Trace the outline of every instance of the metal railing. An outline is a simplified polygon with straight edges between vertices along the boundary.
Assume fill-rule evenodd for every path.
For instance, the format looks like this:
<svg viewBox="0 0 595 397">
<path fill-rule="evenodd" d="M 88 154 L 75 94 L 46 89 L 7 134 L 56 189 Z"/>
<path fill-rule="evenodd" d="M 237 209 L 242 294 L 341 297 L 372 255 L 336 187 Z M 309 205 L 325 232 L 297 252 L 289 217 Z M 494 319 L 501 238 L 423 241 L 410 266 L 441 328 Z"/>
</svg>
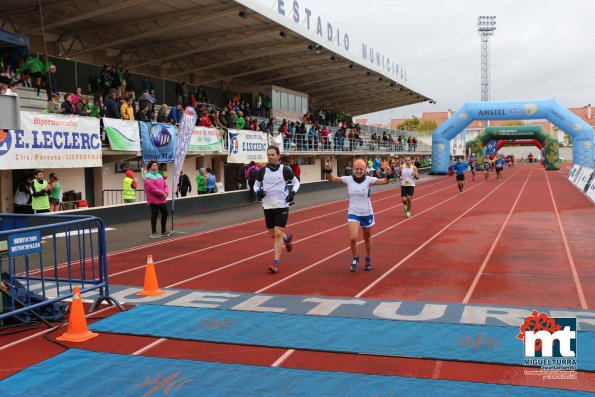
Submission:
<svg viewBox="0 0 595 397">
<path fill-rule="evenodd" d="M 106 189 L 102 191 L 102 206 L 119 204 L 123 204 L 124 202 L 122 198 L 122 194 L 123 190 L 121 189 Z M 135 189 L 135 202 L 141 202 L 146 200 L 145 191 L 142 189 Z"/>
<path fill-rule="evenodd" d="M 94 310 L 104 300 L 123 309 L 119 302 L 110 296 L 108 278 L 108 268 L 104 225 L 101 219 L 92 216 L 72 215 L 39 215 L 0 214 L 0 273 L 2 273 L 2 296 L 4 300 L 3 311 L 0 315 L 0 321 L 26 312 L 40 319 L 38 311 L 42 311 L 44 307 L 72 297 L 74 287 L 80 287 L 81 294 L 91 291 L 99 292 L 92 305 L 90 311 Z M 17 299 L 16 294 L 20 283 L 29 292 L 40 297 L 35 300 L 28 293 L 25 298 Z"/>
</svg>

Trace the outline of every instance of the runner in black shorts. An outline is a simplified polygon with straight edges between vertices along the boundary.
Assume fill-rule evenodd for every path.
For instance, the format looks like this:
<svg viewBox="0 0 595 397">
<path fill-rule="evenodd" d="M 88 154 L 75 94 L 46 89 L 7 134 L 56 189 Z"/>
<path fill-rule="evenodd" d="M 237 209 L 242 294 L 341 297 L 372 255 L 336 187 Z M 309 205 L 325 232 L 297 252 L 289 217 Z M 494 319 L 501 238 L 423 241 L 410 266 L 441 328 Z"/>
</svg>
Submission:
<svg viewBox="0 0 595 397">
<path fill-rule="evenodd" d="M 280 152 L 278 146 L 270 145 L 267 150 L 268 164 L 258 170 L 254 186 L 254 190 L 258 199 L 262 201 L 266 226 L 270 236 L 274 239 L 274 262 L 269 268 L 270 272 L 277 273 L 279 269 L 279 262 L 282 248 L 284 244 L 287 252 L 292 251 L 292 234 L 284 232 L 288 220 L 289 206 L 293 201 L 295 193 L 299 190 L 300 182 L 295 176 L 290 167 L 279 164 L 280 156 Z M 293 184 L 289 191 L 288 182 Z"/>
</svg>

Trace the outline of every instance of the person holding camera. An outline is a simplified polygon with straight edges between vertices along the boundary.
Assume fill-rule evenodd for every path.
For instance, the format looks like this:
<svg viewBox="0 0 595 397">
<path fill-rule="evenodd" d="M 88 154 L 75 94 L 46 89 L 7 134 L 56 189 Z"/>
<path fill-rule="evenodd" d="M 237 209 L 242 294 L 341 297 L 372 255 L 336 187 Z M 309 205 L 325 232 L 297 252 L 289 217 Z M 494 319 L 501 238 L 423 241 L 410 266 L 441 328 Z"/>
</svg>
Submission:
<svg viewBox="0 0 595 397">
<path fill-rule="evenodd" d="M 327 175 L 327 181 L 334 183 L 343 183 L 347 185 L 349 198 L 348 217 L 347 215 L 350 246 L 353 258 L 350 267 L 350 272 L 356 272 L 360 258 L 359 257 L 357 240 L 360 226 L 362 228 L 366 254 L 364 270 L 369 271 L 372 269 L 371 251 L 372 245 L 371 237 L 372 233 L 372 227 L 375 223 L 374 214 L 370 197 L 370 187 L 374 185 L 381 185 L 388 184 L 392 175 L 392 171 L 389 166 L 385 168 L 385 178 L 379 178 L 366 175 L 366 161 L 359 159 L 354 162 L 352 175 L 339 177 L 332 175 L 333 161 L 329 160 L 325 165 L 324 173 Z"/>
<path fill-rule="evenodd" d="M 280 163 L 280 152 L 278 147 L 274 145 L 270 145 L 267 149 L 267 154 L 268 164 L 258 170 L 254 186 L 254 190 L 259 201 L 262 201 L 266 226 L 270 236 L 274 239 L 274 263 L 267 269 L 272 273 L 277 273 L 279 269 L 279 264 L 282 248 L 284 244 L 287 252 L 292 251 L 292 234 L 286 232 L 285 228 L 288 220 L 289 206 L 293 203 L 294 197 L 300 186 L 300 182 L 295 176 L 291 168 Z M 288 181 L 292 184 L 291 191 L 288 187 Z"/>
</svg>

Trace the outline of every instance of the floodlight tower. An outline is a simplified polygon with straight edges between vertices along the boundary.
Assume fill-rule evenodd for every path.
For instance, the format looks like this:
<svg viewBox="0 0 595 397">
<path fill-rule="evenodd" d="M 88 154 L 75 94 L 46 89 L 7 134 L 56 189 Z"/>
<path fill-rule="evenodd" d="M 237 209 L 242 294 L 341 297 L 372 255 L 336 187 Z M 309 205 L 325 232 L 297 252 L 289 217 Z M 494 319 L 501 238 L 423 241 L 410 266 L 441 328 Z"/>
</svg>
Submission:
<svg viewBox="0 0 595 397">
<path fill-rule="evenodd" d="M 489 41 L 491 37 L 496 29 L 496 16 L 479 16 L 477 23 L 477 30 L 481 40 L 481 101 L 490 101 L 490 50 Z"/>
</svg>

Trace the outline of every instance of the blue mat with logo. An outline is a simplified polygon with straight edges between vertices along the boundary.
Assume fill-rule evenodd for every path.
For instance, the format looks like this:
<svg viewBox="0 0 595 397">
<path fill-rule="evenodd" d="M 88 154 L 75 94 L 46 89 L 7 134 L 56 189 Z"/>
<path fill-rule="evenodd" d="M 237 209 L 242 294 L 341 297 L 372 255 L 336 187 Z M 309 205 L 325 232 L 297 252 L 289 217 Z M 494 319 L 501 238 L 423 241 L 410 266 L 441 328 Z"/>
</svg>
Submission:
<svg viewBox="0 0 595 397">
<path fill-rule="evenodd" d="M 333 372 L 314 371 L 172 359 L 103 353 L 71 349 L 63 353 L 0 381 L 1 397 L 21 397 L 25 396 L 46 397 L 64 396 L 91 397 L 161 396 L 176 397 L 203 396 L 216 397 L 241 396 L 245 397 L 300 396 L 354 396 L 358 397 L 373 396 L 431 395 L 450 396 L 527 396 L 580 397 L 593 394 L 566 390 L 467 382 Z"/>
<path fill-rule="evenodd" d="M 519 365 L 524 365 L 524 355 L 523 342 L 516 338 L 519 332 L 518 327 L 506 327 L 432 323 L 288 314 L 265 312 L 255 312 L 170 306 L 142 305 L 128 311 L 119 313 L 91 325 L 93 331 L 248 345 L 362 354 L 424 358 Z M 595 332 L 577 332 L 577 370 L 595 371 Z"/>
</svg>

